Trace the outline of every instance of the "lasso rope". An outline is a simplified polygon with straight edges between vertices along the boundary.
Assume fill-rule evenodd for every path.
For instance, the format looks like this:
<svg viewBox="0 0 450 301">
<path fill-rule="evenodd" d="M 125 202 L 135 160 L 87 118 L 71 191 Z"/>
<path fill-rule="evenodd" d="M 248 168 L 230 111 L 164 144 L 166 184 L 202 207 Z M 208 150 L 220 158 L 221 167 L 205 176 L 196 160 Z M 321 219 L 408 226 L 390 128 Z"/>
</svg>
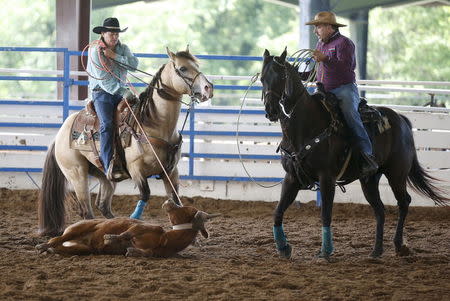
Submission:
<svg viewBox="0 0 450 301">
<path fill-rule="evenodd" d="M 313 59 L 313 54 L 314 50 L 312 49 L 300 49 L 295 52 L 289 57 L 288 61 L 294 60 L 293 61 L 293 66 L 299 69 L 298 71 L 301 72 L 306 72 L 311 63 L 312 64 L 313 64 L 312 68 L 310 69 L 310 73 L 308 77 L 304 82 L 307 84 L 313 82 L 315 79 L 317 73 L 318 67 L 319 64 Z M 305 66 L 303 70 L 300 70 L 300 68 L 301 64 L 304 64 Z"/>
<path fill-rule="evenodd" d="M 261 187 L 266 188 L 271 188 L 276 186 L 283 182 L 282 181 L 282 180 L 274 184 L 270 185 L 265 185 L 260 183 L 253 178 L 250 174 L 245 165 L 241 155 L 239 139 L 239 130 L 240 118 L 243 107 L 244 106 L 247 95 L 250 89 L 259 77 L 259 73 L 256 73 L 251 79 L 251 81 L 249 86 L 246 91 L 241 104 L 239 112 L 237 121 L 236 136 L 236 141 L 238 152 L 239 158 L 242 166 L 248 177 L 256 184 Z"/>
<path fill-rule="evenodd" d="M 293 65 L 298 68 L 299 68 L 302 63 L 306 64 L 303 71 L 304 73 L 311 63 L 314 64 L 308 77 L 305 81 L 305 84 L 311 83 L 314 80 L 317 73 L 318 65 L 313 59 L 313 49 L 300 49 L 292 54 L 288 59 L 288 61 L 293 61 Z M 239 158 L 242 166 L 248 177 L 256 184 L 261 187 L 266 188 L 271 188 L 276 186 L 280 184 L 283 180 L 271 185 L 264 185 L 255 180 L 250 174 L 245 165 L 241 155 L 239 139 L 239 130 L 240 118 L 242 111 L 248 92 L 259 77 L 259 73 L 257 73 L 251 78 L 251 82 L 244 95 L 240 108 L 237 121 L 236 136 L 236 141 L 238 152 Z"/>
</svg>

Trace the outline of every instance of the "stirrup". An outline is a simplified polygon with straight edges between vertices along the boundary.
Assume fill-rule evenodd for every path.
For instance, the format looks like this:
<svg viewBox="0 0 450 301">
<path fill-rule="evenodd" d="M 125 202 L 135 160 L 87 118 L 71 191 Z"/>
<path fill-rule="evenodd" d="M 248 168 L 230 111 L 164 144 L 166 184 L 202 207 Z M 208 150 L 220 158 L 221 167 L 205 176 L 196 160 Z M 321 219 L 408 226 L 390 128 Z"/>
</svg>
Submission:
<svg viewBox="0 0 450 301">
<path fill-rule="evenodd" d="M 119 182 L 126 179 L 130 178 L 130 175 L 124 170 L 120 168 L 112 161 L 111 161 L 106 175 L 107 179 L 114 182 Z"/>
<path fill-rule="evenodd" d="M 377 172 L 379 167 L 375 160 L 374 156 L 369 154 L 364 153 L 362 152 L 361 154 L 364 161 L 363 165 L 361 169 L 361 174 L 360 178 L 366 178 L 376 173 Z"/>
</svg>

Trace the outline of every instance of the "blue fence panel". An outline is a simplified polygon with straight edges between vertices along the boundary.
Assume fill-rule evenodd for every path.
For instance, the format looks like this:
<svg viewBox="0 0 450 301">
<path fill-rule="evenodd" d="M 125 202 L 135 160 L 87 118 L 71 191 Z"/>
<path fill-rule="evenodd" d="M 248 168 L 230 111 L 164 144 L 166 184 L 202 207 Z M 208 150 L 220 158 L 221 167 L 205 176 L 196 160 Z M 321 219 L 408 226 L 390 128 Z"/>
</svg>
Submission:
<svg viewBox="0 0 450 301">
<path fill-rule="evenodd" d="M 72 56 L 81 56 L 83 52 L 77 51 L 70 51 L 65 48 L 10 47 L 0 47 L 0 52 L 51 52 L 62 53 L 64 57 L 63 77 L 4 76 L 0 76 L 0 80 L 52 81 L 63 82 L 63 102 L 28 101 L 0 100 L 0 105 L 25 105 L 48 106 L 61 106 L 63 113 L 63 121 L 67 118 L 71 110 L 79 110 L 83 108 L 82 106 L 70 106 L 69 102 L 71 86 L 84 86 L 88 85 L 88 81 L 75 80 L 70 78 L 70 60 Z M 220 109 L 198 108 L 193 107 L 190 113 L 189 121 L 190 129 L 182 132 L 182 134 L 189 137 L 190 143 L 189 153 L 182 155 L 189 158 L 189 171 L 187 175 L 181 175 L 182 179 L 198 180 L 239 181 L 251 181 L 246 177 L 197 176 L 195 174 L 195 158 L 238 159 L 239 155 L 229 154 L 216 154 L 196 153 L 194 141 L 195 137 L 199 135 L 206 136 L 210 135 L 217 136 L 236 136 L 236 131 L 195 131 L 196 113 L 238 114 L 240 110 L 232 109 Z M 215 55 L 196 55 L 198 59 L 213 60 L 254 61 L 262 61 L 262 57 L 256 56 L 237 56 Z M 0 127 L 13 127 L 58 128 L 62 125 L 58 123 L 22 123 L 0 122 Z M 18 150 L 41 151 L 47 150 L 47 146 L 31 146 L 1 145 L 0 150 Z M 244 136 L 279 137 L 282 133 L 252 132 L 239 132 L 239 136 Z M 243 159 L 268 160 L 279 160 L 279 155 L 242 155 Z M 42 172 L 41 168 L 6 168 L 0 166 L 0 171 L 5 172 Z M 238 91 L 247 90 L 249 86 L 235 85 L 215 85 L 215 89 L 222 90 L 236 90 Z M 145 58 L 167 58 L 167 54 L 150 54 L 140 53 L 135 56 Z M 265 114 L 264 110 L 242 110 L 240 114 L 254 114 L 258 115 Z M 275 182 L 282 180 L 279 178 L 267 178 L 254 178 L 258 181 Z M 145 87 L 146 85 L 142 83 L 132 83 L 137 87 Z M 249 89 L 251 90 L 261 90 L 261 87 L 256 86 Z M 183 107 L 182 112 L 186 113 L 187 109 Z"/>
</svg>

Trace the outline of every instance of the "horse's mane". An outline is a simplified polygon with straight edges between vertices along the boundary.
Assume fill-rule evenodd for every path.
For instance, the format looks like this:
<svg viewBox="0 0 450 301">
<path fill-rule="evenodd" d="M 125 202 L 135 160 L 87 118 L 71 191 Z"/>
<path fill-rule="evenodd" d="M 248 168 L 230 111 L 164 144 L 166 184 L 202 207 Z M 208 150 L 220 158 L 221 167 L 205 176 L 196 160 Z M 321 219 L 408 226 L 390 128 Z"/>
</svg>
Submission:
<svg viewBox="0 0 450 301">
<path fill-rule="evenodd" d="M 303 85 L 301 80 L 301 76 L 298 71 L 299 69 L 299 65 L 292 65 L 287 61 L 285 62 L 286 72 L 286 85 L 285 90 L 286 94 L 288 97 L 294 93 L 296 91 L 306 89 Z"/>
<path fill-rule="evenodd" d="M 145 90 L 139 95 L 139 100 L 140 98 L 141 102 L 147 100 L 145 99 L 149 96 L 151 97 L 152 94 L 155 86 L 160 79 L 161 77 L 162 70 L 164 69 L 165 65 L 166 64 L 162 65 L 155 75 L 154 75 L 152 80 Z"/>
<path fill-rule="evenodd" d="M 160 68 L 154 76 L 152 80 L 148 86 L 139 96 L 138 115 L 140 120 L 147 126 L 152 126 L 157 124 L 157 114 L 154 114 L 155 110 L 155 104 L 152 96 L 153 92 L 161 77 L 161 74 L 165 66 L 165 64 L 160 67 Z"/>
</svg>

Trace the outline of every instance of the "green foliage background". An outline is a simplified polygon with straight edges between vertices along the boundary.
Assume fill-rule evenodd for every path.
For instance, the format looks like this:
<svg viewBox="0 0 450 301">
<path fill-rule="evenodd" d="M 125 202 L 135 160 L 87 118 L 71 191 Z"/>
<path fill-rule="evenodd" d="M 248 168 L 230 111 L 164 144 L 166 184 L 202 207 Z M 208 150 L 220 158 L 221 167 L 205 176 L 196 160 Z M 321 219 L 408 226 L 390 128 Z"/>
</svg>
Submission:
<svg viewBox="0 0 450 301">
<path fill-rule="evenodd" d="M 281 52 L 286 45 L 291 53 L 298 49 L 299 31 L 298 12 L 294 9 L 259 0 L 223 0 L 209 1 L 187 0 L 169 0 L 149 3 L 140 2 L 92 11 L 91 18 L 91 28 L 102 23 L 103 19 L 109 16 L 117 16 L 120 20 L 122 27 L 128 26 L 129 30 L 120 37 L 136 53 L 164 53 L 166 45 L 173 51 L 184 49 L 188 43 L 193 54 L 248 55 L 261 56 L 265 48 L 275 53 Z M 427 7 L 411 6 L 385 9 L 379 8 L 371 10 L 369 24 L 368 79 L 396 80 L 449 81 L 450 77 L 450 6 Z M 0 35 L 3 46 L 55 47 L 55 0 L 0 0 L 0 25 L 2 29 Z M 14 68 L 52 70 L 56 69 L 56 56 L 50 53 L 32 53 L 0 52 L 0 68 Z M 0 99 L 19 98 L 55 98 L 56 86 L 48 83 L 0 81 Z M 252 62 L 225 61 L 221 60 L 204 62 L 201 69 L 207 74 L 234 75 L 251 75 L 259 71 L 260 63 Z M 400 93 L 397 99 L 379 97 L 376 102 L 384 102 L 404 104 L 422 104 L 427 100 L 426 96 L 404 98 Z M 142 59 L 140 68 L 151 72 L 159 67 L 163 61 Z M 91 40 L 96 39 L 98 35 L 92 34 Z"/>
</svg>

